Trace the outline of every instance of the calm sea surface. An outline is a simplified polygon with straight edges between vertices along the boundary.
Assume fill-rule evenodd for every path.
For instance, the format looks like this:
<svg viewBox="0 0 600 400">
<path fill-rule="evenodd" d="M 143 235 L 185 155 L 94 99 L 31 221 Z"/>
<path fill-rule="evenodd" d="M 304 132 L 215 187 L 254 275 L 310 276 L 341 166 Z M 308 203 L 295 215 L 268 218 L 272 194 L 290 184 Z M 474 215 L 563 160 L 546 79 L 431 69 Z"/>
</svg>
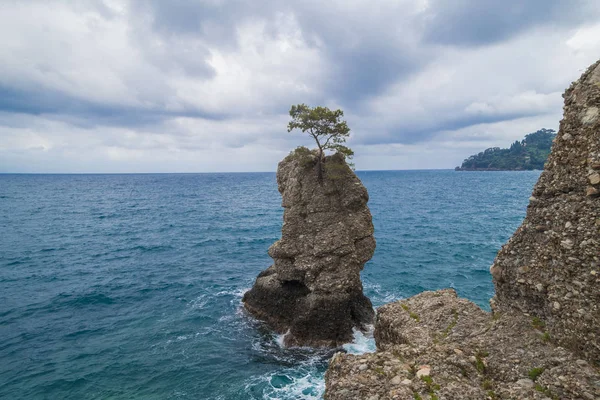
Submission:
<svg viewBox="0 0 600 400">
<path fill-rule="evenodd" d="M 62 175 L 0 175 L 0 399 L 319 399 L 324 391 L 323 375 L 330 353 L 305 349 L 281 349 L 278 338 L 239 309 L 241 297 L 261 270 L 271 265 L 266 250 L 280 235 L 282 212 L 274 173 L 240 174 Z M 365 291 L 376 306 L 426 290 L 453 287 L 461 294 L 487 309 L 493 288 L 488 270 L 497 251 L 518 226 L 524 216 L 528 198 L 540 172 L 391 171 L 358 173 L 369 191 L 378 250 L 363 272 Z M 373 339 L 356 333 L 355 342 L 345 347 L 352 352 L 373 351 Z"/>
</svg>

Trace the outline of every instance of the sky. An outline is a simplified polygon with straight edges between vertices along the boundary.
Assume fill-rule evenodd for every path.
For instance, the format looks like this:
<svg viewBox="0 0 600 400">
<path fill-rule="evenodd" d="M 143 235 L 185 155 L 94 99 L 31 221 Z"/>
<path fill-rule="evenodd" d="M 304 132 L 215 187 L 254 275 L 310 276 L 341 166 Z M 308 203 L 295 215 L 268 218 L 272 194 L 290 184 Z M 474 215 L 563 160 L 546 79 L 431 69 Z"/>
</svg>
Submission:
<svg viewBox="0 0 600 400">
<path fill-rule="evenodd" d="M 69 173 L 202 172 L 276 171 L 278 161 L 299 145 L 311 146 L 310 138 L 299 132 L 286 132 L 291 104 L 321 105 L 343 110 L 352 134 L 348 144 L 354 151 L 357 170 L 452 168 L 470 155 L 491 147 L 503 147 L 541 128 L 557 129 L 562 113 L 562 92 L 600 57 L 600 2 L 596 0 L 394 0 L 361 1 L 199 0 L 93 1 L 0 1 L 0 172 Z"/>
</svg>

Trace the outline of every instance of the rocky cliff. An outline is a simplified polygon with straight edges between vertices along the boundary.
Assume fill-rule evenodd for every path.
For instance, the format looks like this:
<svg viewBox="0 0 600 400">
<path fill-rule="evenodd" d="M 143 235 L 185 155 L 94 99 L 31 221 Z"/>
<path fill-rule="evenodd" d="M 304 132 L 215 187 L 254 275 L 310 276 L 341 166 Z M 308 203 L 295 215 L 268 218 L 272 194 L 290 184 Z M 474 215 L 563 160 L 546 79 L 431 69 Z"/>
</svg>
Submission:
<svg viewBox="0 0 600 400">
<path fill-rule="evenodd" d="M 469 301 L 458 298 L 453 290 L 423 293 L 379 308 L 375 325 L 376 353 L 357 356 L 337 353 L 331 361 L 326 376 L 326 399 L 423 399 L 437 400 L 448 399 L 577 399 L 600 400 L 600 357 L 598 337 L 600 333 L 600 282 L 599 277 L 600 235 L 600 61 L 590 67 L 565 93 L 564 117 L 544 171 L 534 189 L 526 217 L 522 225 L 499 253 L 491 269 L 497 296 L 491 301 L 493 313 L 487 313 Z"/>
<path fill-rule="evenodd" d="M 565 92 L 564 117 L 560 124 L 560 129 L 545 168 L 534 188 L 525 221 L 499 253 L 491 269 L 496 289 L 496 295 L 492 304 L 499 312 L 512 309 L 531 314 L 543 320 L 550 335 L 556 342 L 577 352 L 589 360 L 600 360 L 600 200 L 600 83 L 600 62 L 597 62 Z"/>
<path fill-rule="evenodd" d="M 362 328 L 373 321 L 374 313 L 370 300 L 363 294 L 360 272 L 375 251 L 372 218 L 367 206 L 368 196 L 367 190 L 346 163 L 343 156 L 339 154 L 328 156 L 324 159 L 325 170 L 324 179 L 320 182 L 315 171 L 316 155 L 300 148 L 280 162 L 277 172 L 278 189 L 282 196 L 282 205 L 284 209 L 282 237 L 270 247 L 268 253 L 274 259 L 274 264 L 259 274 L 252 289 L 245 294 L 243 300 L 246 309 L 256 317 L 266 322 L 278 332 L 286 333 L 283 341 L 287 345 L 335 346 L 351 341 L 353 328 Z"/>
</svg>

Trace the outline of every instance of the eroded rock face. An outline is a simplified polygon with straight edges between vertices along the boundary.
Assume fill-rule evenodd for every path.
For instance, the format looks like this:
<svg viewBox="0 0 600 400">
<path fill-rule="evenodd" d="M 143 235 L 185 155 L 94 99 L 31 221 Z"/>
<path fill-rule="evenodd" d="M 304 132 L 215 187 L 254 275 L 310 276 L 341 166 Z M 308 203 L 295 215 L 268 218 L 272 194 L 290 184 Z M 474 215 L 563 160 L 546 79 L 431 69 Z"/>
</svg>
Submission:
<svg viewBox="0 0 600 400">
<path fill-rule="evenodd" d="M 491 305 L 498 311 L 517 310 L 540 318 L 545 324 L 550 335 L 561 345 L 576 351 L 589 360 L 600 362 L 600 196 L 600 87 L 600 62 L 596 62 L 565 93 L 564 117 L 545 168 L 534 188 L 525 221 L 499 253 L 491 269 L 496 289 L 496 295 Z"/>
<path fill-rule="evenodd" d="M 565 93 L 565 115 L 545 169 L 534 189 L 526 217 L 522 225 L 499 253 L 490 270 L 497 290 L 492 303 L 493 314 L 487 313 L 468 301 L 457 297 L 453 290 L 427 292 L 379 308 L 375 327 L 376 353 L 357 356 L 338 353 L 332 359 L 326 375 L 326 399 L 437 399 L 441 400 L 510 399 L 600 399 L 600 230 L 600 61 L 591 67 Z"/>
<path fill-rule="evenodd" d="M 274 259 L 274 264 L 259 274 L 252 289 L 245 294 L 243 300 L 246 309 L 256 317 L 265 321 L 280 333 L 286 333 L 283 342 L 287 345 L 335 346 L 351 341 L 353 327 L 363 328 L 373 320 L 374 313 L 370 300 L 363 294 L 360 272 L 375 250 L 374 232 L 371 214 L 367 206 L 368 196 L 367 190 L 339 154 L 326 157 L 324 164 L 326 168 L 323 181 L 319 183 L 314 168 L 316 160 L 315 155 L 295 152 L 279 163 L 277 174 L 278 189 L 282 196 L 283 216 L 282 238 L 269 248 L 269 255 Z"/>
</svg>

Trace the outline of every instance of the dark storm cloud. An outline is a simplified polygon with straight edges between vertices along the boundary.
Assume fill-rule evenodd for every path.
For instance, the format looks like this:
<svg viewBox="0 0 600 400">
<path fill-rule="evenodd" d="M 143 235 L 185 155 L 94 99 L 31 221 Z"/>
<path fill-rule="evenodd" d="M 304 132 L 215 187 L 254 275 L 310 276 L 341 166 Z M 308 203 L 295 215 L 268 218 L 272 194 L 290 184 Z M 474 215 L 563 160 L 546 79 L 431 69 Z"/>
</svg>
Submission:
<svg viewBox="0 0 600 400">
<path fill-rule="evenodd" d="M 456 0 L 452 1 L 442 0 L 432 0 L 424 19 L 426 28 L 425 33 L 425 40 L 448 45 L 482 45 L 502 41 L 519 34 L 524 31 L 540 25 L 544 25 L 561 27 L 566 26 L 576 26 L 586 21 L 592 21 L 599 16 L 600 2 L 579 0 Z"/>
</svg>

